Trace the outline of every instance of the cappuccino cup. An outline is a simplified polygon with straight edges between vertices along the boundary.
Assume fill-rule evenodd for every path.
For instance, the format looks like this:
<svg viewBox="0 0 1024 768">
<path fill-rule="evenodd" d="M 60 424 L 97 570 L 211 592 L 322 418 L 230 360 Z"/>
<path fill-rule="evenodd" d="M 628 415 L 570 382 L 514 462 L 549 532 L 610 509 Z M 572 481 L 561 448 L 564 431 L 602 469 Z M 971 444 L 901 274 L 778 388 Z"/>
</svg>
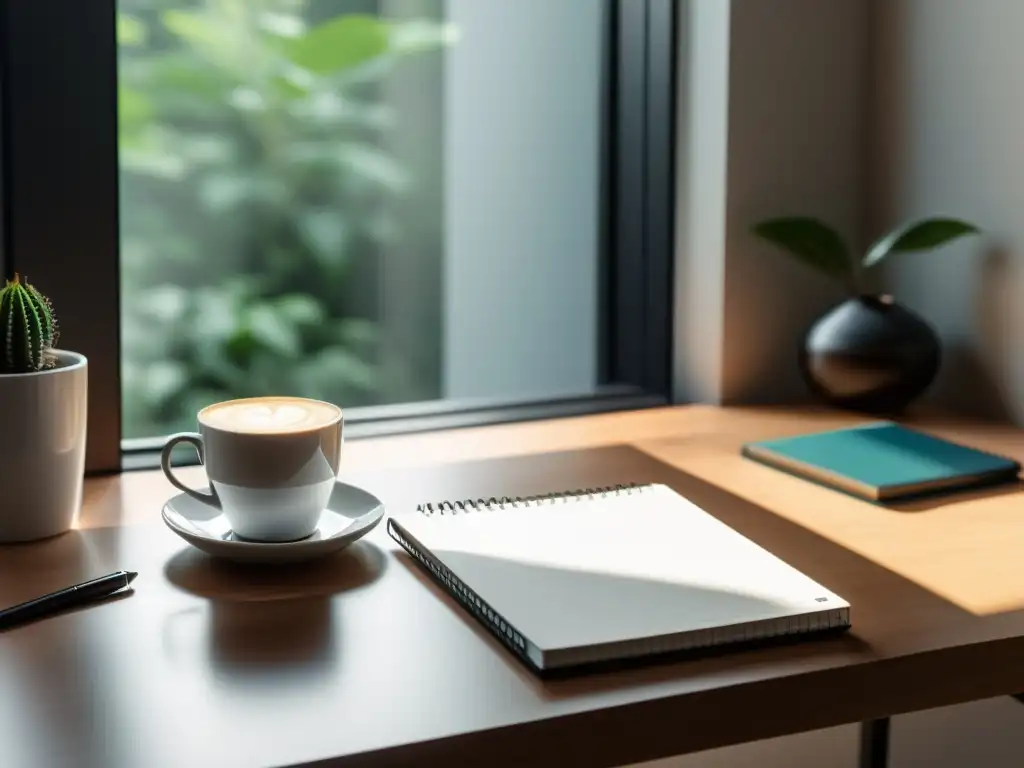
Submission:
<svg viewBox="0 0 1024 768">
<path fill-rule="evenodd" d="M 260 397 L 219 402 L 198 412 L 199 433 L 180 433 L 170 437 L 161 452 L 161 468 L 171 483 L 189 496 L 223 511 L 236 536 L 262 542 L 283 542 L 303 539 L 314 532 L 331 495 L 339 469 L 342 443 L 343 417 L 341 409 L 329 403 L 297 397 Z M 193 444 L 209 478 L 210 493 L 188 488 L 175 476 L 171 463 L 171 451 L 179 443 Z"/>
</svg>

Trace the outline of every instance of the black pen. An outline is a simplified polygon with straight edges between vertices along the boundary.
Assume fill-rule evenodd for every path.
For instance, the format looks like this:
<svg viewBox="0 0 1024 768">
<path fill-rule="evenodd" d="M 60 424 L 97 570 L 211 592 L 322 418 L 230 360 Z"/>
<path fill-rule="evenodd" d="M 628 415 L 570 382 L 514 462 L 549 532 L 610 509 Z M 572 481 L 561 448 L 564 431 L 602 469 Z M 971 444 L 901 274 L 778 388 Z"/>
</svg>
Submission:
<svg viewBox="0 0 1024 768">
<path fill-rule="evenodd" d="M 126 589 L 137 576 L 137 572 L 120 571 L 54 592 L 0 611 L 0 631 L 37 619 L 49 616 L 67 609 L 77 607 L 109 597 Z"/>
</svg>

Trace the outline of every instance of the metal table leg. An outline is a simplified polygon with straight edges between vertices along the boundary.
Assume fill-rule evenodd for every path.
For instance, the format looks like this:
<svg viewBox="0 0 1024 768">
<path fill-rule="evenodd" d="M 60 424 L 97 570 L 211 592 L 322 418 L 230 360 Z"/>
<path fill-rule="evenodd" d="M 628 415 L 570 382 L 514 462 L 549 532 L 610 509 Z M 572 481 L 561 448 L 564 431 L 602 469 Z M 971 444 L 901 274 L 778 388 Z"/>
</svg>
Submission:
<svg viewBox="0 0 1024 768">
<path fill-rule="evenodd" d="M 859 768 L 886 768 L 888 761 L 890 722 L 889 717 L 862 722 L 861 727 L 859 762 Z"/>
</svg>

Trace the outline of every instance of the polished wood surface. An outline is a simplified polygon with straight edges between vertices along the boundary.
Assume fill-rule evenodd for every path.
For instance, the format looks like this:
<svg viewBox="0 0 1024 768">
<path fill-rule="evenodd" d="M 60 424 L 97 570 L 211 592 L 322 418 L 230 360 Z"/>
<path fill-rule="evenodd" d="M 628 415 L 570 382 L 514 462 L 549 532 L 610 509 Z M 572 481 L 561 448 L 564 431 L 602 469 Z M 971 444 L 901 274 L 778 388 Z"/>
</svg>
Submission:
<svg viewBox="0 0 1024 768">
<path fill-rule="evenodd" d="M 3 767 L 265 766 L 318 763 L 343 766 L 436 765 L 611 765 L 1024 690 L 1024 569 L 1018 565 L 1024 531 L 1024 492 L 1012 487 L 960 495 L 901 508 L 881 508 L 806 483 L 740 458 L 736 449 L 744 441 L 857 422 L 855 417 L 826 412 L 687 407 L 354 442 L 346 446 L 344 478 L 373 490 L 393 512 L 427 499 L 531 493 L 626 482 L 664 481 L 852 602 L 854 628 L 847 636 L 551 681 L 536 680 L 435 586 L 387 539 L 382 526 L 347 553 L 312 564 L 275 570 L 219 564 L 192 550 L 159 522 L 160 505 L 173 492 L 160 474 L 147 472 L 90 480 L 77 531 L 41 543 L 0 547 L 0 604 L 9 604 L 118 568 L 140 571 L 133 596 L 0 634 L 0 739 Z M 1023 458 L 1024 440 L 1011 428 L 932 419 L 921 426 L 984 448 Z"/>
</svg>

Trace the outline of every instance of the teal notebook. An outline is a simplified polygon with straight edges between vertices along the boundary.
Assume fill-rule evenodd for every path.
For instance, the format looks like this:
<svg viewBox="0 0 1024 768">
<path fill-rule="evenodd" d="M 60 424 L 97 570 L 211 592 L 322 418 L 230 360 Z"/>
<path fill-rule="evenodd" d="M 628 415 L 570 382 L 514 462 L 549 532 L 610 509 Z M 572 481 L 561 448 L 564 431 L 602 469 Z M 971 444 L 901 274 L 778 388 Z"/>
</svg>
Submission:
<svg viewBox="0 0 1024 768">
<path fill-rule="evenodd" d="M 879 422 L 843 429 L 747 444 L 742 451 L 744 456 L 776 468 L 873 501 L 883 501 L 947 490 L 959 489 L 1015 479 L 1021 466 L 1011 459 L 961 445 L 890 422 Z"/>
</svg>

